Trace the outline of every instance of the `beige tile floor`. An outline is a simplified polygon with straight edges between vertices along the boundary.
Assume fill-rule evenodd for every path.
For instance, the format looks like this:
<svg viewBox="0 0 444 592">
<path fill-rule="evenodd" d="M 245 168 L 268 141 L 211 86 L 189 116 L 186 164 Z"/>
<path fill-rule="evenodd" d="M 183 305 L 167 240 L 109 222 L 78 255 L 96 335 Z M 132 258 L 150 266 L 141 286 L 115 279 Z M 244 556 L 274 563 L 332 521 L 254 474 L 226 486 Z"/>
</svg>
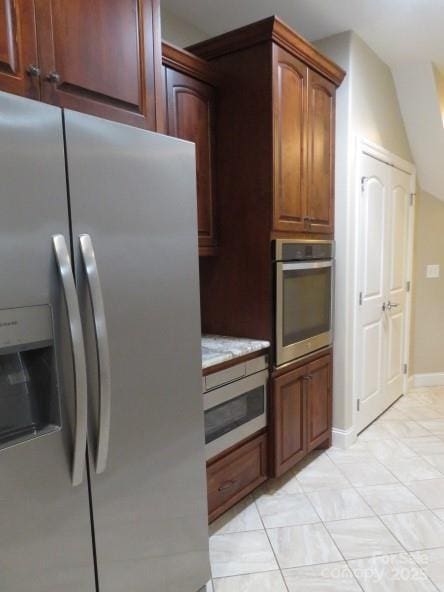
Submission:
<svg viewBox="0 0 444 592">
<path fill-rule="evenodd" d="M 400 400 L 360 436 L 356 444 L 348 450 L 334 448 L 312 454 L 302 465 L 279 480 L 269 482 L 210 526 L 210 554 L 213 580 L 206 586 L 209 592 L 444 592 L 444 388 L 415 389 Z"/>
</svg>

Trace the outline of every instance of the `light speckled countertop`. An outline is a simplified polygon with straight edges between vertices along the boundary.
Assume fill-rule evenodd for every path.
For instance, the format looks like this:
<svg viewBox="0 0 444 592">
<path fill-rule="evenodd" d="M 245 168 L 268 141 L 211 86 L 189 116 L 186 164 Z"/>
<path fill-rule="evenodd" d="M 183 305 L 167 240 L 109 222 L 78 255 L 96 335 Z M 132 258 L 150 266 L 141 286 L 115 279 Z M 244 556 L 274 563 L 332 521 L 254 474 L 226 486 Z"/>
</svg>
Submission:
<svg viewBox="0 0 444 592">
<path fill-rule="evenodd" d="M 205 369 L 209 367 L 259 351 L 270 347 L 270 341 L 255 340 L 246 338 L 229 337 L 216 335 L 202 335 L 202 368 Z"/>
</svg>

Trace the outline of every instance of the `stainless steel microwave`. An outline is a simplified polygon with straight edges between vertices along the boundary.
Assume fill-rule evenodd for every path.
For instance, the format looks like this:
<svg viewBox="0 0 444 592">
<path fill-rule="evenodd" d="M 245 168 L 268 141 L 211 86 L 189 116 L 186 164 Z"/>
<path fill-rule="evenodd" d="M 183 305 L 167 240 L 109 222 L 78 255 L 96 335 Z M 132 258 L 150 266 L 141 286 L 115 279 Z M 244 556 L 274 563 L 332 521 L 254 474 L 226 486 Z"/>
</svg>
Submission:
<svg viewBox="0 0 444 592">
<path fill-rule="evenodd" d="M 205 450 L 207 461 L 267 426 L 267 398 L 268 364 L 267 356 L 262 356 L 211 375 L 207 376 L 204 397 Z"/>
<path fill-rule="evenodd" d="M 275 241 L 274 248 L 275 282 L 275 365 L 280 366 L 331 344 L 333 339 L 334 261 L 334 241 L 300 240 L 280 239 Z"/>
</svg>

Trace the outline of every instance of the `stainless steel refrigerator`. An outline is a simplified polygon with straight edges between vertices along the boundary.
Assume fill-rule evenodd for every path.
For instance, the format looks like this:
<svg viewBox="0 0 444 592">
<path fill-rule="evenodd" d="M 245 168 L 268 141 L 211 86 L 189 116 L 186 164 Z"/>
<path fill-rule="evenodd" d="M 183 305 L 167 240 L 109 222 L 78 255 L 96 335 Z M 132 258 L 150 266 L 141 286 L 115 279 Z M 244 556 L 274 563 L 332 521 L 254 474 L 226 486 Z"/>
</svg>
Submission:
<svg viewBox="0 0 444 592">
<path fill-rule="evenodd" d="M 0 92 L 0 589 L 5 592 L 196 592 L 209 580 L 208 540 L 201 385 L 200 336 L 194 145 L 178 140 L 6 94 Z"/>
</svg>

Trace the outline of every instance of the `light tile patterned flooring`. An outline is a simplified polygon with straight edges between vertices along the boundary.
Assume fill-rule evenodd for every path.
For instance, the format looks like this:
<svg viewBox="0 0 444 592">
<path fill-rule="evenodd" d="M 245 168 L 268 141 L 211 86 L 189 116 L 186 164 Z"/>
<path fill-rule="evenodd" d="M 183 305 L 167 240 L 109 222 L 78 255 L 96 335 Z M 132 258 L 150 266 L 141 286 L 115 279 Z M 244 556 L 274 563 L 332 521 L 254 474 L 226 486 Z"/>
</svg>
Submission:
<svg viewBox="0 0 444 592">
<path fill-rule="evenodd" d="M 210 526 L 210 551 L 213 581 L 206 586 L 209 592 L 417 592 L 444 591 L 444 388 L 426 388 L 413 391 L 399 401 L 360 436 L 356 444 L 348 450 L 334 449 L 313 453 L 302 465 L 279 480 L 269 482 Z"/>
</svg>

